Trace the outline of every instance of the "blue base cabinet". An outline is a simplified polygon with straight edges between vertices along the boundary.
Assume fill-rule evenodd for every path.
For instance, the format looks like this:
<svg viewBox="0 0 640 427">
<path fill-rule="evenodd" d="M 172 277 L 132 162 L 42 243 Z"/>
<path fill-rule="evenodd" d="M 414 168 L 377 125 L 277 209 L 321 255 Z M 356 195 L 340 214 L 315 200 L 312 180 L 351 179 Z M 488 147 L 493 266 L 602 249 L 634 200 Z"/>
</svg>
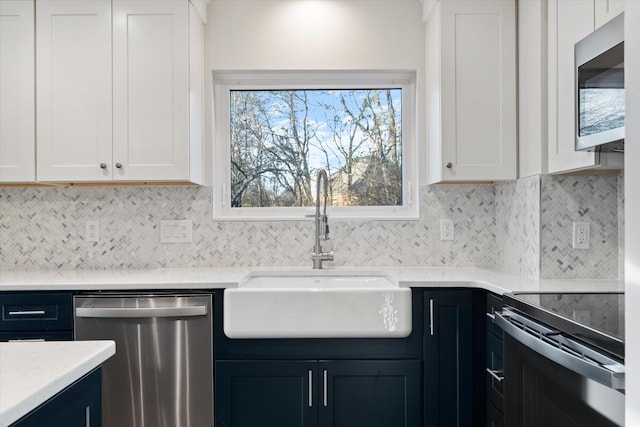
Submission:
<svg viewBox="0 0 640 427">
<path fill-rule="evenodd" d="M 421 427 L 420 360 L 376 360 L 274 361 L 264 360 L 260 361 L 221 361 L 216 363 L 216 427 L 225 427 Z"/>
<path fill-rule="evenodd" d="M 27 415 L 11 425 L 11 427 L 97 427 L 102 426 L 101 397 L 101 369 L 96 369 L 62 391 Z"/>
<path fill-rule="evenodd" d="M 298 427 L 313 427 L 317 425 L 317 416 L 316 387 L 313 381 L 316 375 L 316 363 L 304 361 L 220 361 L 215 363 L 215 426 L 220 427 L 248 427 L 259 426 Z"/>
<path fill-rule="evenodd" d="M 487 415 L 486 422 L 487 427 L 502 427 L 504 423 L 504 372 L 503 349 L 503 331 L 492 322 L 492 317 L 496 311 L 502 310 L 502 298 L 487 291 L 486 300 L 486 311 L 487 315 L 486 325 L 486 378 L 485 382 L 486 400 L 486 411 Z"/>
<path fill-rule="evenodd" d="M 461 427 L 475 425 L 474 404 L 474 377 L 473 292 L 469 290 L 446 290 L 426 290 L 424 294 L 425 312 L 424 353 L 424 427 Z"/>
<path fill-rule="evenodd" d="M 419 427 L 421 411 L 420 374 L 420 362 L 416 360 L 391 360 L 385 361 L 364 360 L 360 361 L 321 361 L 318 367 L 322 393 L 317 393 L 321 403 L 319 413 L 320 427 Z"/>
</svg>

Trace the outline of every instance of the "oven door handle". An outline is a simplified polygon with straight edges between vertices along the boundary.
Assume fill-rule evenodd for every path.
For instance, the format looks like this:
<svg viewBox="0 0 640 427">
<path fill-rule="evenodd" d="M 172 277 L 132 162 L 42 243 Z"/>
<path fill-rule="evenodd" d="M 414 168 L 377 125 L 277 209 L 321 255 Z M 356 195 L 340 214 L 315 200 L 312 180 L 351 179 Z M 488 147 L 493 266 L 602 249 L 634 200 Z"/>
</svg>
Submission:
<svg viewBox="0 0 640 427">
<path fill-rule="evenodd" d="M 496 311 L 494 323 L 503 329 L 508 334 L 516 340 L 536 352 L 566 368 L 581 375 L 614 389 L 620 390 L 624 390 L 625 386 L 625 373 L 624 366 L 615 360 L 610 358 L 610 363 L 599 363 L 577 356 L 562 348 L 562 346 L 557 346 L 545 341 L 527 330 L 534 330 L 526 326 L 523 328 L 510 321 L 510 317 L 520 317 L 504 311 L 501 313 Z M 581 345 L 568 338 L 567 340 L 581 348 Z"/>
</svg>

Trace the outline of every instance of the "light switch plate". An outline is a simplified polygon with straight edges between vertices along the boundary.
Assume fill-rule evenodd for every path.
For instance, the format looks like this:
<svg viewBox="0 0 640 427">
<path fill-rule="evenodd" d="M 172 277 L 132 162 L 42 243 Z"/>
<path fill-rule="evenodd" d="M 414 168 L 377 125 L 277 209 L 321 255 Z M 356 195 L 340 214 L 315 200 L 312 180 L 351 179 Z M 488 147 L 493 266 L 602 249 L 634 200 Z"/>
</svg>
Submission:
<svg viewBox="0 0 640 427">
<path fill-rule="evenodd" d="M 192 220 L 160 220 L 160 243 L 192 243 Z"/>
</svg>

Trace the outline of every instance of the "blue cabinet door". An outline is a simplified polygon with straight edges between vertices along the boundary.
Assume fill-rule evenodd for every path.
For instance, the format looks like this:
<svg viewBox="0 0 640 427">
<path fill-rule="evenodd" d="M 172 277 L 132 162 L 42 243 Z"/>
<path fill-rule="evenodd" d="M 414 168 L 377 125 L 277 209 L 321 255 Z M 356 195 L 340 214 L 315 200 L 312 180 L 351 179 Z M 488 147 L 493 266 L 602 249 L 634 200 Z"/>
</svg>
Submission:
<svg viewBox="0 0 640 427">
<path fill-rule="evenodd" d="M 82 378 L 12 425 L 12 427 L 98 427 L 102 426 L 101 397 L 101 370 L 97 369 Z"/>
<path fill-rule="evenodd" d="M 216 361 L 215 415 L 217 427 L 420 427 L 421 415 L 420 360 L 341 360 L 334 361 Z"/>
<path fill-rule="evenodd" d="M 316 427 L 317 415 L 318 406 L 316 402 L 317 388 L 316 376 L 317 362 L 297 361 L 218 361 L 215 365 L 215 427 Z"/>
<path fill-rule="evenodd" d="M 321 384 L 319 426 L 324 427 L 420 427 L 421 423 L 422 394 L 420 387 L 420 360 L 388 360 L 384 361 L 368 360 L 347 360 L 345 361 L 320 361 L 318 372 Z"/>
<path fill-rule="evenodd" d="M 473 379 L 474 353 L 472 319 L 472 290 L 435 290 L 425 292 L 424 374 L 425 406 L 424 427 L 440 426 L 445 427 L 461 427 L 470 426 L 474 424 Z"/>
</svg>

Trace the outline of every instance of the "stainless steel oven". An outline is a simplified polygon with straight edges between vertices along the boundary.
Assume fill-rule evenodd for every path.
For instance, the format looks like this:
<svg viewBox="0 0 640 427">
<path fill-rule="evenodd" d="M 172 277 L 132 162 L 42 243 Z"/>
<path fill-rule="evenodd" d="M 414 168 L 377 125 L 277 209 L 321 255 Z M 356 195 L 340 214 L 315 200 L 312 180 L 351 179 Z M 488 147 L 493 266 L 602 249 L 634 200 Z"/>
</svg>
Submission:
<svg viewBox="0 0 640 427">
<path fill-rule="evenodd" d="M 517 294 L 505 296 L 505 308 L 495 315 L 495 323 L 504 330 L 504 389 L 505 425 L 515 427 L 624 426 L 625 384 L 623 328 L 622 294 Z"/>
</svg>

